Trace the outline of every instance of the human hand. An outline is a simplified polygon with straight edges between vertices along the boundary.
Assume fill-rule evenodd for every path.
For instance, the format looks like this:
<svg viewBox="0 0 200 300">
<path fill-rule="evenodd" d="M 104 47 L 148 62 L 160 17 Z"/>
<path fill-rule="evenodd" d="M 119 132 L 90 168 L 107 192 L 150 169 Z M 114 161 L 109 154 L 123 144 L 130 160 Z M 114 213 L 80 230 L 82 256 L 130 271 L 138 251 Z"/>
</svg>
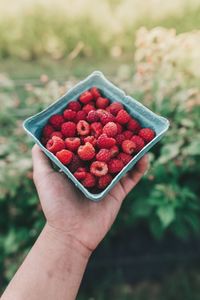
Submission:
<svg viewBox="0 0 200 300">
<path fill-rule="evenodd" d="M 114 222 L 123 200 L 129 192 L 140 180 L 148 168 L 148 156 L 146 155 L 137 163 L 133 170 L 126 174 L 115 186 L 101 202 L 94 202 L 87 199 L 69 180 L 66 176 L 67 175 L 54 171 L 49 160 L 39 147 L 35 145 L 32 150 L 33 164 L 33 177 L 44 213 L 47 220 L 47 224 L 63 236 L 63 238 L 69 237 L 77 242 L 91 252 L 92 252 L 103 238 Z"/>
</svg>

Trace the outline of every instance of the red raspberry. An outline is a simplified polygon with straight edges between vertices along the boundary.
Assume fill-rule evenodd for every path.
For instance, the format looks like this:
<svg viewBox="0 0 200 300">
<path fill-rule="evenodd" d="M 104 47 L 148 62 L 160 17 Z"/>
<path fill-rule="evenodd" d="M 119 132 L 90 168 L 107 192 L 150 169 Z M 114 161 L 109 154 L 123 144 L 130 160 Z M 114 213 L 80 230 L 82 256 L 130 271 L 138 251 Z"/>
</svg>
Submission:
<svg viewBox="0 0 200 300">
<path fill-rule="evenodd" d="M 85 161 L 93 159 L 95 155 L 95 150 L 93 146 L 88 142 L 87 141 L 85 145 L 79 147 L 78 149 L 78 153 L 79 157 L 83 160 L 87 160 Z"/>
<path fill-rule="evenodd" d="M 109 99 L 101 97 L 99 97 L 96 101 L 96 107 L 102 109 L 104 109 L 108 106 L 110 101 L 109 100 Z"/>
<path fill-rule="evenodd" d="M 69 169 L 73 174 L 78 168 L 83 166 L 83 162 L 81 160 L 78 155 L 73 154 L 72 160 L 68 166 Z"/>
<path fill-rule="evenodd" d="M 63 134 L 59 131 L 56 131 L 52 132 L 50 137 L 52 138 L 54 136 L 60 137 L 62 139 L 63 138 Z"/>
<path fill-rule="evenodd" d="M 101 161 L 105 162 L 109 161 L 111 157 L 110 150 L 106 149 L 100 149 L 98 153 L 96 155 L 96 159 L 97 161 Z"/>
<path fill-rule="evenodd" d="M 117 158 L 121 160 L 125 166 L 127 164 L 131 161 L 132 157 L 130 154 L 129 154 L 121 152 L 121 153 L 118 154 Z"/>
<path fill-rule="evenodd" d="M 95 146 L 97 141 L 95 137 L 93 136 L 86 136 L 88 137 L 83 137 L 83 139 L 84 143 L 88 142 L 94 146 Z"/>
<path fill-rule="evenodd" d="M 131 154 L 135 152 L 136 152 L 136 145 L 133 141 L 129 140 L 126 140 L 122 142 L 122 149 L 124 153 Z"/>
<path fill-rule="evenodd" d="M 130 115 L 128 114 L 126 110 L 122 109 L 117 113 L 116 120 L 116 121 L 120 123 L 120 124 L 124 124 L 128 123 L 130 119 Z"/>
<path fill-rule="evenodd" d="M 62 124 L 61 129 L 62 134 L 66 137 L 74 137 L 76 132 L 76 124 L 70 121 L 68 122 L 66 122 Z"/>
<path fill-rule="evenodd" d="M 84 136 L 89 134 L 90 132 L 90 127 L 89 123 L 85 122 L 87 121 L 82 120 L 78 122 L 77 125 L 77 130 L 78 134 Z"/>
<path fill-rule="evenodd" d="M 114 138 L 116 139 L 116 143 L 119 145 L 123 144 L 122 143 L 125 139 L 124 135 L 123 134 L 119 134 Z"/>
<path fill-rule="evenodd" d="M 94 110 L 92 110 L 88 113 L 87 117 L 87 121 L 90 123 L 97 122 L 99 119 L 98 113 Z"/>
<path fill-rule="evenodd" d="M 96 111 L 99 117 L 101 117 L 103 115 L 108 113 L 106 110 L 102 109 L 97 109 Z"/>
<path fill-rule="evenodd" d="M 126 131 L 123 131 L 123 136 L 124 134 L 125 139 L 131 139 L 131 138 L 133 135 L 132 131 L 128 130 L 124 130 Z"/>
<path fill-rule="evenodd" d="M 149 143 L 155 136 L 155 133 L 152 129 L 148 128 L 144 128 L 140 130 L 138 134 L 145 142 L 145 143 Z"/>
<path fill-rule="evenodd" d="M 76 116 L 76 112 L 70 109 L 65 109 L 63 113 L 63 115 L 65 119 L 65 120 L 69 121 L 74 120 Z"/>
<path fill-rule="evenodd" d="M 117 173 L 121 171 L 123 169 L 124 165 L 122 161 L 120 159 L 114 158 L 115 159 L 111 159 L 108 163 L 108 169 L 109 173 L 114 174 L 112 173 Z"/>
<path fill-rule="evenodd" d="M 80 143 L 80 138 L 76 137 L 68 137 L 70 138 L 66 138 L 65 141 L 66 148 L 72 151 L 73 152 L 75 152 L 78 148 L 79 147 L 81 142 Z"/>
<path fill-rule="evenodd" d="M 84 178 L 81 182 L 84 187 L 89 188 L 94 187 L 96 184 L 96 179 L 94 175 L 88 172 L 86 174 L 85 180 Z"/>
<path fill-rule="evenodd" d="M 145 142 L 144 141 L 140 136 L 134 135 L 133 135 L 131 139 L 131 141 L 133 141 L 136 145 L 136 152 L 137 152 L 141 151 L 144 146 L 145 146 Z"/>
<path fill-rule="evenodd" d="M 83 106 L 82 110 L 86 112 L 87 115 L 89 112 L 94 110 L 94 105 L 88 104 L 87 104 Z"/>
<path fill-rule="evenodd" d="M 116 136 L 118 130 L 117 129 L 117 125 L 113 122 L 108 122 L 103 128 L 103 133 L 107 134 L 107 136 L 112 137 Z"/>
<path fill-rule="evenodd" d="M 102 127 L 103 128 L 101 123 L 99 122 L 96 122 L 92 123 L 90 128 L 91 130 L 91 135 L 92 135 L 96 138 L 97 138 L 101 135 L 102 131 Z"/>
<path fill-rule="evenodd" d="M 85 179 L 87 171 L 86 172 L 86 168 L 82 167 L 81 167 L 77 169 L 76 172 L 72 175 L 74 175 L 76 179 L 81 180 Z"/>
<path fill-rule="evenodd" d="M 49 120 L 49 122 L 55 129 L 60 130 L 61 126 L 64 121 L 64 119 L 62 115 L 56 114 L 52 116 L 51 116 Z"/>
<path fill-rule="evenodd" d="M 77 112 L 81 110 L 81 106 L 79 102 L 77 101 L 71 101 L 71 102 L 67 104 L 67 108 Z"/>
<path fill-rule="evenodd" d="M 111 157 L 113 158 L 114 157 L 119 153 L 119 148 L 115 145 L 109 149 Z"/>
<path fill-rule="evenodd" d="M 115 117 L 119 111 L 123 109 L 123 105 L 121 103 L 117 102 L 112 102 L 114 103 L 111 103 L 109 107 L 110 113 L 112 113 Z"/>
<path fill-rule="evenodd" d="M 86 91 L 83 93 L 82 93 L 79 99 L 81 103 L 86 104 L 90 102 L 93 98 L 93 95 L 90 93 L 92 92 Z"/>
<path fill-rule="evenodd" d="M 71 162 L 73 155 L 71 151 L 64 149 L 56 153 L 56 156 L 60 161 L 62 163 L 65 165 L 67 165 Z"/>
<path fill-rule="evenodd" d="M 77 123 L 81 120 L 86 120 L 87 113 L 85 111 L 81 110 L 79 111 L 78 111 L 75 118 L 75 122 Z"/>
<path fill-rule="evenodd" d="M 54 129 L 51 125 L 47 124 L 48 125 L 45 125 L 42 131 L 42 136 L 46 138 L 49 138 L 54 131 Z"/>
<path fill-rule="evenodd" d="M 47 142 L 46 148 L 51 152 L 55 154 L 57 152 L 64 149 L 65 148 L 65 144 L 63 140 L 61 138 L 54 136 Z"/>
<path fill-rule="evenodd" d="M 95 87 L 94 87 L 90 89 L 90 91 L 93 96 L 93 98 L 97 99 L 97 98 L 101 97 L 100 91 Z"/>
<path fill-rule="evenodd" d="M 120 125 L 120 124 L 116 122 L 117 130 L 118 130 L 117 133 L 120 134 L 122 133 L 123 129 L 122 125 Z"/>
<path fill-rule="evenodd" d="M 98 181 L 98 188 L 100 189 L 104 189 L 109 185 L 112 180 L 112 176 L 110 174 L 106 174 L 106 175 L 100 177 Z"/>
<path fill-rule="evenodd" d="M 90 172 L 96 176 L 99 177 L 106 175 L 108 172 L 108 167 L 106 163 L 104 162 L 99 161 L 96 161 L 92 162 L 92 163 L 90 167 Z"/>
<path fill-rule="evenodd" d="M 106 111 L 106 113 L 102 113 L 102 115 L 100 117 L 101 123 L 104 125 L 108 123 L 109 122 L 114 122 L 115 121 L 115 117 L 110 113 Z"/>
<path fill-rule="evenodd" d="M 135 133 L 137 133 L 141 128 L 140 124 L 139 123 L 139 122 L 132 118 L 131 118 L 128 123 L 128 127 L 127 125 L 128 130 L 130 130 L 134 132 Z"/>
<path fill-rule="evenodd" d="M 116 142 L 114 138 L 110 137 L 109 137 L 105 134 L 101 134 L 97 140 L 97 145 L 99 148 L 103 148 L 108 149 L 115 145 Z"/>
</svg>

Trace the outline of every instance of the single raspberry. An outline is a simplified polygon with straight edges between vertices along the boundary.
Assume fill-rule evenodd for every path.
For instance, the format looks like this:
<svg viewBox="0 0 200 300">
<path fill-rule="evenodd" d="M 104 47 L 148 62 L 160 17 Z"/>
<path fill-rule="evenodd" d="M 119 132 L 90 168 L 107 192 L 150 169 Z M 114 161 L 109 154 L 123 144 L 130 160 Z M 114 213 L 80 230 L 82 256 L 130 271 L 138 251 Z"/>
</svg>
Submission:
<svg viewBox="0 0 200 300">
<path fill-rule="evenodd" d="M 89 188 L 94 187 L 96 184 L 96 179 L 94 175 L 88 172 L 87 171 L 86 176 L 81 182 L 84 187 Z"/>
<path fill-rule="evenodd" d="M 125 139 L 124 135 L 122 134 L 118 134 L 118 136 L 117 134 L 115 138 L 117 145 L 121 145 L 122 143 Z"/>
<path fill-rule="evenodd" d="M 95 155 L 95 150 L 93 146 L 88 142 L 86 142 L 86 144 L 79 147 L 78 150 L 78 154 L 81 159 L 85 161 L 93 159 Z"/>
<path fill-rule="evenodd" d="M 117 125 L 113 122 L 108 122 L 103 128 L 103 133 L 107 134 L 108 137 L 112 137 L 116 136 L 118 130 L 117 129 Z"/>
<path fill-rule="evenodd" d="M 117 102 L 112 102 L 114 103 L 111 103 L 109 107 L 110 113 L 112 113 L 115 117 L 119 111 L 123 109 L 123 105 L 121 103 Z"/>
<path fill-rule="evenodd" d="M 83 137 L 83 139 L 84 143 L 88 142 L 94 146 L 96 146 L 96 142 L 97 142 L 96 138 L 93 136 L 86 136 L 88 137 Z"/>
<path fill-rule="evenodd" d="M 96 122 L 100 119 L 99 118 L 98 114 L 94 109 L 90 111 L 87 116 L 87 121 L 90 123 Z"/>
<path fill-rule="evenodd" d="M 130 116 L 127 112 L 126 110 L 122 109 L 117 113 L 116 120 L 117 122 L 121 124 L 125 124 L 129 122 L 130 118 Z"/>
<path fill-rule="evenodd" d="M 96 101 L 96 107 L 101 109 L 105 109 L 109 104 L 110 103 L 109 99 L 103 97 L 99 97 Z"/>
<path fill-rule="evenodd" d="M 52 138 L 54 136 L 60 137 L 62 139 L 63 138 L 63 134 L 59 131 L 56 131 L 52 132 L 50 137 Z"/>
<path fill-rule="evenodd" d="M 49 138 L 54 131 L 54 129 L 51 125 L 47 124 L 48 125 L 45 125 L 42 131 L 42 136 L 46 138 Z"/>
<path fill-rule="evenodd" d="M 130 154 L 129 154 L 121 152 L 121 153 L 118 154 L 117 158 L 121 160 L 125 166 L 127 164 L 131 161 L 132 157 Z"/>
<path fill-rule="evenodd" d="M 135 152 L 136 152 L 136 145 L 133 141 L 129 140 L 126 140 L 122 142 L 122 149 L 124 153 L 131 154 Z"/>
<path fill-rule="evenodd" d="M 72 151 L 73 152 L 77 150 L 81 143 L 80 140 L 80 138 L 76 137 L 69 137 L 65 139 L 65 144 L 67 149 Z"/>
<path fill-rule="evenodd" d="M 112 159 L 108 162 L 108 169 L 109 173 L 113 174 L 116 173 L 120 172 L 123 168 L 124 166 L 123 162 L 120 159 L 114 158 Z"/>
<path fill-rule="evenodd" d="M 99 117 L 99 118 L 105 114 L 109 113 L 104 109 L 97 109 L 96 111 Z"/>
<path fill-rule="evenodd" d="M 145 146 L 145 142 L 144 141 L 141 137 L 137 135 L 133 135 L 131 138 L 131 142 L 132 140 L 136 145 L 136 152 L 137 152 L 141 151 L 144 146 Z"/>
<path fill-rule="evenodd" d="M 64 149 L 65 148 L 65 144 L 63 140 L 60 138 L 56 136 L 54 136 L 47 142 L 46 147 L 49 151 L 55 154 L 57 152 Z"/>
<path fill-rule="evenodd" d="M 97 161 L 101 161 L 105 162 L 109 161 L 111 157 L 110 150 L 106 149 L 100 149 L 98 153 L 96 155 L 96 159 Z"/>
<path fill-rule="evenodd" d="M 64 119 L 62 115 L 56 114 L 52 116 L 51 116 L 49 120 L 49 122 L 56 130 L 60 130 L 61 126 L 64 122 Z"/>
<path fill-rule="evenodd" d="M 77 101 L 71 101 L 71 102 L 67 104 L 67 108 L 77 112 L 81 110 L 81 106 L 79 102 Z"/>
<path fill-rule="evenodd" d="M 90 127 L 89 123 L 83 120 L 82 120 L 78 122 L 77 125 L 77 131 L 79 135 L 84 136 L 89 134 L 90 132 Z"/>
<path fill-rule="evenodd" d="M 96 138 L 97 138 L 101 135 L 102 131 L 103 128 L 101 123 L 99 122 L 95 122 L 93 123 L 92 123 L 90 128 L 91 130 L 91 135 L 92 135 Z"/>
<path fill-rule="evenodd" d="M 84 91 L 86 92 L 82 93 L 79 99 L 81 103 L 86 104 L 90 102 L 93 98 L 93 96 L 91 92 L 88 91 Z"/>
<path fill-rule="evenodd" d="M 119 151 L 119 148 L 115 145 L 109 149 L 111 157 L 112 158 L 118 155 Z"/>
<path fill-rule="evenodd" d="M 145 143 L 149 143 L 155 136 L 155 133 L 152 129 L 148 128 L 144 128 L 140 130 L 138 134 L 145 142 Z"/>
<path fill-rule="evenodd" d="M 97 99 L 97 98 L 101 97 L 100 91 L 95 87 L 94 87 L 90 89 L 90 91 L 93 96 L 93 98 Z"/>
<path fill-rule="evenodd" d="M 129 130 L 126 130 L 122 132 L 126 140 L 127 139 L 131 139 L 132 135 L 133 137 L 133 132 Z"/>
<path fill-rule="evenodd" d="M 119 134 L 121 134 L 123 130 L 122 124 L 121 126 L 118 122 L 115 123 L 117 127 L 118 132 L 117 130 L 118 135 Z"/>
<path fill-rule="evenodd" d="M 60 161 L 62 163 L 65 165 L 67 165 L 71 162 L 73 155 L 71 151 L 64 149 L 56 153 L 56 156 Z"/>
<path fill-rule="evenodd" d="M 90 172 L 94 175 L 98 177 L 100 177 L 106 175 L 108 172 L 108 167 L 106 163 L 101 161 L 96 161 L 92 162 L 92 163 L 90 167 Z"/>
<path fill-rule="evenodd" d="M 63 123 L 61 127 L 61 131 L 64 136 L 67 137 L 74 137 L 76 132 L 76 124 L 70 121 Z"/>
<path fill-rule="evenodd" d="M 130 130 L 134 132 L 135 133 L 137 133 L 141 128 L 140 124 L 139 123 L 139 122 L 132 118 L 131 118 L 128 123 L 128 127 L 127 125 L 128 130 Z"/>
<path fill-rule="evenodd" d="M 81 180 L 85 179 L 87 171 L 86 168 L 82 167 L 81 167 L 77 169 L 76 172 L 72 175 L 74 175 L 76 179 Z"/>
<path fill-rule="evenodd" d="M 98 188 L 100 189 L 104 189 L 109 185 L 113 178 L 112 177 L 110 174 L 105 174 L 107 175 L 101 176 L 98 180 Z"/>
<path fill-rule="evenodd" d="M 87 104 L 83 106 L 82 110 L 86 112 L 87 115 L 89 112 L 94 110 L 94 105 L 90 104 Z"/>
<path fill-rule="evenodd" d="M 69 121 L 74 120 L 76 116 L 76 112 L 70 109 L 65 109 L 63 113 L 63 115 L 65 119 L 65 120 Z"/>
<path fill-rule="evenodd" d="M 81 160 L 78 155 L 73 154 L 72 160 L 71 161 L 69 165 L 68 166 L 69 169 L 73 174 L 78 168 L 83 166 L 83 162 Z"/>
<path fill-rule="evenodd" d="M 108 149 L 115 145 L 116 142 L 114 138 L 110 137 L 109 137 L 105 134 L 101 134 L 97 140 L 97 145 L 99 148 L 103 148 Z"/>
<path fill-rule="evenodd" d="M 75 122 L 77 123 L 81 120 L 86 120 L 87 113 L 85 111 L 81 110 L 79 111 L 78 111 L 75 118 Z"/>
<path fill-rule="evenodd" d="M 105 125 L 109 122 L 114 122 L 115 121 L 115 117 L 110 113 L 106 111 L 106 113 L 103 113 L 100 117 L 101 122 L 104 126 Z"/>
</svg>

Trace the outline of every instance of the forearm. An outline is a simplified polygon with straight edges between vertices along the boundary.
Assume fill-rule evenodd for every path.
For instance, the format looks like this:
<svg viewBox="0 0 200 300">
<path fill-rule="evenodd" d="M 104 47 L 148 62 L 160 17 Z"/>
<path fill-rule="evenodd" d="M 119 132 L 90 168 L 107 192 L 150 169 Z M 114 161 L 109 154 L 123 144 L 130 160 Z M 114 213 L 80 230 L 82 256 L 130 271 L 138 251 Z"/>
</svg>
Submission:
<svg viewBox="0 0 200 300">
<path fill-rule="evenodd" d="M 47 225 L 46 225 L 41 234 L 20 268 L 10 283 L 2 297 L 2 300 L 28 300 L 45 300 L 43 299 L 53 300 L 57 299 L 61 300 L 63 299 L 68 300 L 75 299 L 84 272 L 90 255 L 89 251 L 82 246 L 79 242 L 66 235 L 65 237 Z"/>
</svg>

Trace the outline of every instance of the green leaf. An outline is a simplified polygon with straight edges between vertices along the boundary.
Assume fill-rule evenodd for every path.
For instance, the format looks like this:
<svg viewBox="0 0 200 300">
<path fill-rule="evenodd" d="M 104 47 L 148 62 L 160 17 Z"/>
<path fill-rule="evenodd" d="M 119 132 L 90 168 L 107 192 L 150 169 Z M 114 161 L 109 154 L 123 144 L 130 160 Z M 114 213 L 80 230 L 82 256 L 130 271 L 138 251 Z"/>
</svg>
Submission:
<svg viewBox="0 0 200 300">
<path fill-rule="evenodd" d="M 161 156 L 158 161 L 159 161 L 160 165 L 161 164 L 165 163 L 179 155 L 180 149 L 180 148 L 183 144 L 183 141 L 179 141 L 177 142 L 172 144 L 168 144 L 164 146 L 163 147 L 161 152 Z"/>
<path fill-rule="evenodd" d="M 172 222 L 175 218 L 175 212 L 173 207 L 169 205 L 165 205 L 160 207 L 156 210 L 156 214 L 157 214 L 164 228 L 168 227 Z"/>
<path fill-rule="evenodd" d="M 194 140 L 189 146 L 184 148 L 183 153 L 185 155 L 200 155 L 200 141 L 198 140 Z"/>
</svg>

